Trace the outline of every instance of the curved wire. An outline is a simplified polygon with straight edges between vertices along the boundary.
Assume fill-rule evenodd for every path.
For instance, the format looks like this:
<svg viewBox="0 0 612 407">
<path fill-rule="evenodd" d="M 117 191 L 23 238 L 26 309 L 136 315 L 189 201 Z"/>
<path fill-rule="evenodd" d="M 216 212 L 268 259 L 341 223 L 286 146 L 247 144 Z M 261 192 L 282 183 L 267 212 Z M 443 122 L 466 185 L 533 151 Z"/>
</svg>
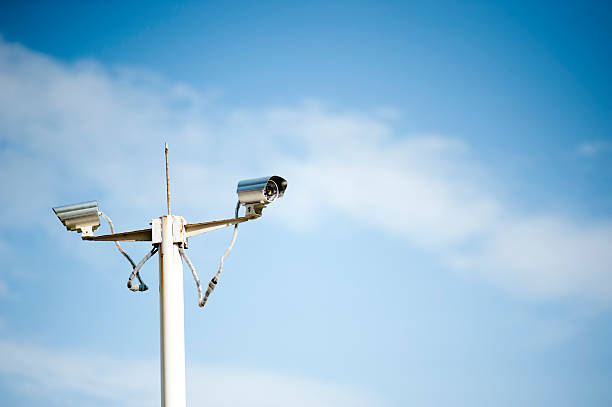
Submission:
<svg viewBox="0 0 612 407">
<path fill-rule="evenodd" d="M 140 269 L 148 259 L 154 255 L 159 249 L 159 246 L 154 246 L 152 250 L 135 266 L 128 280 L 127 286 L 130 290 L 135 292 L 138 291 L 145 291 L 149 288 L 145 285 L 139 277 L 139 284 L 133 284 L 132 282 L 135 276 L 139 276 L 139 272 Z"/>
<path fill-rule="evenodd" d="M 185 260 L 191 271 L 195 281 L 198 291 L 198 304 L 200 307 L 204 307 L 209 297 L 214 290 L 218 282 L 223 269 L 224 261 L 231 251 L 235 243 L 237 236 L 238 224 L 235 224 L 231 241 L 228 247 L 220 259 L 218 270 L 209 283 L 204 296 L 202 296 L 202 288 L 194 266 L 189 259 L 183 249 L 179 247 L 179 251 L 181 255 Z M 240 206 L 240 202 L 238 200 L 235 211 L 235 218 L 238 218 L 238 214 Z"/>
<path fill-rule="evenodd" d="M 181 256 L 185 261 L 190 269 L 196 285 L 198 293 L 198 304 L 201 304 L 202 300 L 202 290 L 200 281 L 194 266 L 185 252 L 183 247 L 179 246 L 178 245 L 178 249 Z"/>
<path fill-rule="evenodd" d="M 132 273 L 128 282 L 128 288 L 133 291 L 146 291 L 148 288 L 141 278 L 138 272 L 144 262 L 141 261 L 142 264 L 139 263 L 139 268 L 132 259 L 123 249 L 118 241 L 114 241 L 115 244 L 118 250 L 130 263 L 134 271 Z M 108 223 L 110 228 L 111 234 L 114 234 L 114 226 L 110 218 L 106 214 L 99 210 L 99 215 L 103 217 Z M 144 287 L 144 289 L 132 290 L 131 283 L 134 273 L 139 281 L 138 287 Z M 150 256 L 143 260 L 146 262 Z"/>
</svg>

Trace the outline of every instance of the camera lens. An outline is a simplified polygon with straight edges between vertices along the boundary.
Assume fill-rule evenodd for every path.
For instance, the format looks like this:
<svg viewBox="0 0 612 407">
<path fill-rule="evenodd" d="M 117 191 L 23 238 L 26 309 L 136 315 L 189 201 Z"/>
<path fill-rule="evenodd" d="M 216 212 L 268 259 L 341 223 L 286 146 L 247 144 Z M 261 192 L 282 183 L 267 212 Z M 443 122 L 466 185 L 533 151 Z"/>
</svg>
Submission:
<svg viewBox="0 0 612 407">
<path fill-rule="evenodd" d="M 269 202 L 273 202 L 278 196 L 279 192 L 277 184 L 273 181 L 269 180 L 266 185 L 265 189 L 264 190 L 264 195 L 265 199 Z"/>
</svg>

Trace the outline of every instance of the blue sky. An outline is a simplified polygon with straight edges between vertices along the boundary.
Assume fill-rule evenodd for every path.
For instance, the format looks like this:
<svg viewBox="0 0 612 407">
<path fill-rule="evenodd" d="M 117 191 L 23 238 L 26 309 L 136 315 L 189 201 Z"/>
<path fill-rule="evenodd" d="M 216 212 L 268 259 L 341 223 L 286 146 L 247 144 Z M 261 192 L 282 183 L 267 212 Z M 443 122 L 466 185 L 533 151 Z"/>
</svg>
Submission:
<svg viewBox="0 0 612 407">
<path fill-rule="evenodd" d="M 612 12 L 607 3 L 555 3 L 281 2 L 191 3 L 115 2 L 100 4 L 23 2 L 0 5 L 0 168 L 5 175 L 0 203 L 0 253 L 6 264 L 0 271 L 0 396 L 11 405 L 149 406 L 159 404 L 158 290 L 135 294 L 124 288 L 131 268 L 110 244 L 90 244 L 63 230 L 50 207 L 96 198 L 119 230 L 140 229 L 164 212 L 163 142 L 169 141 L 174 212 L 193 222 L 232 216 L 237 180 L 276 172 L 290 181 L 285 198 L 266 209 L 264 218 L 242 226 L 220 283 L 204 310 L 196 306 L 197 293 L 188 272 L 184 275 L 188 405 L 239 406 L 459 406 L 572 405 L 606 406 L 612 404 L 612 328 L 612 103 L 610 31 Z M 189 254 L 204 281 L 211 277 L 232 233 L 223 229 L 190 241 Z M 157 268 L 153 260 L 141 273 L 150 287 L 158 287 Z M 125 246 L 134 257 L 145 256 L 147 244 Z"/>
</svg>

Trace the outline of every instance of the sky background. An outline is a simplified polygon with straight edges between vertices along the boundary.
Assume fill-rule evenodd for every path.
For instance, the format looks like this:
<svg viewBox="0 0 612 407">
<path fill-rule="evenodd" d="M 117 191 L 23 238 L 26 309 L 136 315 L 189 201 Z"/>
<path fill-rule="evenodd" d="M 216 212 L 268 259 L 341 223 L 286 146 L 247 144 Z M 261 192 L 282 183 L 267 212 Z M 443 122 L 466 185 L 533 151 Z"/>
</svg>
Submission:
<svg viewBox="0 0 612 407">
<path fill-rule="evenodd" d="M 163 142 L 169 141 L 173 211 L 192 222 L 232 217 L 237 180 L 278 173 L 289 181 L 286 196 L 264 211 L 264 218 L 242 225 L 220 282 L 204 309 L 197 308 L 197 292 L 187 268 L 184 275 L 188 405 L 233 406 L 612 406 L 612 41 L 612 9 L 607 2 L 185 2 L 180 5 L 163 2 L 8 2 L 0 4 L 0 172 L 4 174 L 0 205 L 0 403 L 13 406 L 159 406 L 159 321 L 157 260 L 147 262 L 141 273 L 151 291 L 133 294 L 125 286 L 131 267 L 110 243 L 85 243 L 61 226 L 50 207 L 95 199 L 120 230 L 140 229 L 165 212 Z M 191 239 L 188 253 L 204 282 L 211 278 L 232 234 L 228 228 Z M 138 260 L 150 249 L 147 243 L 131 243 L 125 249 Z"/>
</svg>

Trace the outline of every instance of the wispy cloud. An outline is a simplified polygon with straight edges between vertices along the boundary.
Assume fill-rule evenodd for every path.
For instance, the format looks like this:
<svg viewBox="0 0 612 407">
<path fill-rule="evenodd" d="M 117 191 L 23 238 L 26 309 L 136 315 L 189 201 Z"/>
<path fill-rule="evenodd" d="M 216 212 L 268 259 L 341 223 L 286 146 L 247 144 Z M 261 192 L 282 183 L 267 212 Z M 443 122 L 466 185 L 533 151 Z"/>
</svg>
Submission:
<svg viewBox="0 0 612 407">
<path fill-rule="evenodd" d="M 160 392 L 159 385 L 159 366 L 155 361 L 133 359 L 73 350 L 44 348 L 12 341 L 0 340 L 0 375 L 16 393 L 23 393 L 36 402 L 48 405 L 116 405 L 135 407 L 159 405 Z M 379 406 L 384 405 L 369 393 L 341 384 L 323 383 L 305 378 L 274 372 L 244 368 L 192 365 L 187 368 L 188 405 L 207 405 L 219 407 L 262 406 L 337 406 Z"/>
<path fill-rule="evenodd" d="M 612 257 L 612 221 L 602 221 L 597 223 L 577 222 L 559 217 L 538 216 L 540 217 L 511 219 L 496 224 L 496 228 L 482 243 L 481 247 L 472 254 L 467 251 L 456 255 L 456 266 L 508 287 L 514 291 L 528 294 L 537 298 L 548 299 L 577 295 L 600 299 L 606 301 L 612 299 L 611 273 Z"/>
<path fill-rule="evenodd" d="M 487 169 L 482 166 L 464 141 L 433 134 L 401 135 L 392 127 L 397 113 L 387 108 L 368 111 L 336 110 L 316 101 L 306 101 L 298 105 L 261 108 L 225 108 L 207 96 L 183 84 L 170 83 L 152 75 L 135 74 L 129 69 L 105 68 L 91 61 L 65 64 L 15 45 L 0 41 L 0 132 L 2 139 L 0 170 L 12 174 L 5 186 L 11 193 L 0 198 L 0 222 L 5 228 L 25 220 L 32 225 L 45 224 L 51 204 L 86 198 L 91 191 L 103 191 L 105 206 L 121 205 L 125 220 L 135 211 L 157 215 L 162 209 L 151 203 L 152 197 L 162 203 L 161 170 L 152 170 L 150 163 L 160 161 L 160 145 L 168 138 L 173 149 L 173 170 L 182 175 L 173 183 L 183 214 L 200 213 L 202 200 L 214 214 L 225 214 L 232 202 L 210 199 L 204 191 L 227 191 L 229 197 L 234 180 L 253 175 L 279 172 L 290 180 L 290 192 L 275 212 L 285 225 L 294 229 L 320 227 L 326 218 L 340 216 L 372 226 L 432 253 L 452 267 L 473 276 L 492 281 L 518 293 L 541 298 L 579 297 L 608 301 L 612 299 L 611 259 L 612 224 L 609 219 L 594 221 L 551 213 L 518 213 Z"/>
<path fill-rule="evenodd" d="M 579 145 L 578 150 L 578 154 L 589 157 L 604 153 L 612 153 L 612 142 L 606 141 L 588 141 L 590 142 L 585 142 Z"/>
</svg>

